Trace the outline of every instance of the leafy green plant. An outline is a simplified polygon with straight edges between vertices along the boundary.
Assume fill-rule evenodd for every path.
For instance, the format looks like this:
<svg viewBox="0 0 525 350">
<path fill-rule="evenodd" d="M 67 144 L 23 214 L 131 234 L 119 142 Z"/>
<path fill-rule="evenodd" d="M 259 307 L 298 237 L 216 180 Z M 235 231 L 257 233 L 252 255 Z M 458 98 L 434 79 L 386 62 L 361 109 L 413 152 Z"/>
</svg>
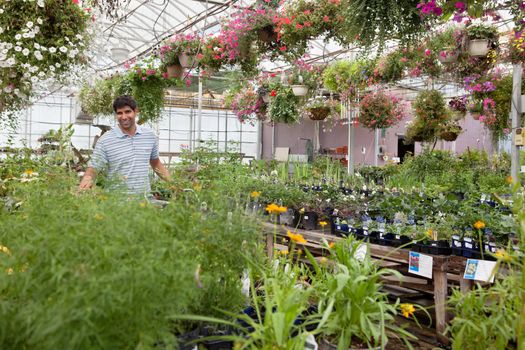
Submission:
<svg viewBox="0 0 525 350">
<path fill-rule="evenodd" d="M 274 122 L 281 123 L 294 123 L 298 121 L 299 116 L 297 108 L 298 98 L 293 93 L 291 87 L 278 84 L 272 84 L 271 86 L 270 99 L 268 111 L 270 119 Z"/>
</svg>

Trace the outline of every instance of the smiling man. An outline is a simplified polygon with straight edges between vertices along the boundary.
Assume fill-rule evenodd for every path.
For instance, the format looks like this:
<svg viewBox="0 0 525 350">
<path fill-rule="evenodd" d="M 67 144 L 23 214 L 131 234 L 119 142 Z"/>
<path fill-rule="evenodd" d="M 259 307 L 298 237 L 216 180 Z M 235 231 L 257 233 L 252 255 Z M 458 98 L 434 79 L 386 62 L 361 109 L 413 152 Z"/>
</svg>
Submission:
<svg viewBox="0 0 525 350">
<path fill-rule="evenodd" d="M 136 100 L 129 96 L 121 96 L 116 98 L 113 104 L 118 126 L 105 134 L 98 140 L 91 160 L 84 176 L 79 185 L 79 190 L 87 189 L 93 187 L 96 176 L 103 169 L 107 168 L 109 178 L 127 186 L 127 194 L 149 194 L 150 190 L 149 171 L 149 165 L 163 179 L 168 181 L 170 177 L 168 171 L 159 159 L 158 142 L 156 136 L 152 130 L 136 124 L 136 118 L 138 111 Z"/>
</svg>

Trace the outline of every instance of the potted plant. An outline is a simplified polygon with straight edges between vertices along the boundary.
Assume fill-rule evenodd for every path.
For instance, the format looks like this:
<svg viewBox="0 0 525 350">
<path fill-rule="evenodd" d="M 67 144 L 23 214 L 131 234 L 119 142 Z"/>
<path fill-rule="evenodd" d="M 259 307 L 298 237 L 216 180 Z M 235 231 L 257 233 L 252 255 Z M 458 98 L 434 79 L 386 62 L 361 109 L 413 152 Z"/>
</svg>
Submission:
<svg viewBox="0 0 525 350">
<path fill-rule="evenodd" d="M 456 62 L 458 58 L 459 53 L 461 49 L 462 42 L 462 38 L 459 34 L 460 30 L 456 28 L 450 27 L 433 35 L 430 38 L 427 42 L 427 45 L 430 50 L 434 52 L 438 52 L 438 60 L 442 63 L 446 64 Z"/>
<path fill-rule="evenodd" d="M 456 140 L 462 130 L 461 126 L 456 122 L 451 121 L 442 125 L 440 129 L 439 138 L 445 141 L 451 142 Z"/>
<path fill-rule="evenodd" d="M 230 107 L 241 123 L 248 122 L 253 125 L 257 120 L 262 120 L 266 119 L 267 111 L 266 105 L 263 101 L 259 94 L 251 86 L 242 89 L 237 93 L 233 99 Z"/>
<path fill-rule="evenodd" d="M 323 78 L 324 86 L 330 91 L 339 93 L 341 96 L 341 100 L 349 101 L 357 96 L 357 92 L 367 86 L 373 79 L 373 72 L 375 68 L 375 61 L 361 59 L 363 60 L 348 61 L 344 60 L 336 61 L 327 67 L 323 72 Z"/>
<path fill-rule="evenodd" d="M 468 98 L 465 94 L 464 96 L 454 97 L 449 101 L 448 105 L 451 111 L 456 114 L 460 118 L 464 117 L 467 111 Z"/>
<path fill-rule="evenodd" d="M 468 51 L 471 56 L 486 56 L 490 49 L 496 47 L 498 43 L 498 34 L 497 29 L 493 26 L 489 26 L 482 24 L 472 25 L 466 27 L 466 33 L 468 40 Z"/>
<path fill-rule="evenodd" d="M 360 112 L 359 113 L 359 123 L 365 127 L 371 129 L 381 129 L 390 127 L 396 124 L 406 116 L 406 111 L 400 99 L 381 90 L 377 91 L 371 92 L 363 96 L 359 103 Z"/>
<path fill-rule="evenodd" d="M 525 62 L 525 37 L 523 33 L 519 33 L 513 30 L 509 35 L 508 48 L 506 56 L 510 62 L 516 64 Z M 523 102 L 522 105 L 523 107 Z"/>
<path fill-rule="evenodd" d="M 196 56 L 197 61 L 198 59 L 199 66 L 209 73 L 220 70 L 224 64 L 228 62 L 223 41 L 220 37 L 208 36 L 204 41 L 202 45 L 202 49 Z"/>
<path fill-rule="evenodd" d="M 289 86 L 284 86 L 279 83 L 272 83 L 270 86 L 270 100 L 268 109 L 270 120 L 274 122 L 287 123 L 294 123 L 298 121 L 299 117 L 298 108 L 297 110 L 298 99 Z"/>
<path fill-rule="evenodd" d="M 335 118 L 339 116 L 341 111 L 340 102 L 328 97 L 322 96 L 317 96 L 309 99 L 306 103 L 301 109 L 301 114 L 315 121 L 325 120 L 327 117 L 331 116 Z"/>
<path fill-rule="evenodd" d="M 301 61 L 297 61 L 292 71 L 287 75 L 286 79 L 286 83 L 290 85 L 295 96 L 302 97 L 308 95 L 309 92 L 312 93 L 316 91 L 319 86 L 320 82 L 319 78 L 321 73 L 320 69 L 309 65 Z"/>
</svg>

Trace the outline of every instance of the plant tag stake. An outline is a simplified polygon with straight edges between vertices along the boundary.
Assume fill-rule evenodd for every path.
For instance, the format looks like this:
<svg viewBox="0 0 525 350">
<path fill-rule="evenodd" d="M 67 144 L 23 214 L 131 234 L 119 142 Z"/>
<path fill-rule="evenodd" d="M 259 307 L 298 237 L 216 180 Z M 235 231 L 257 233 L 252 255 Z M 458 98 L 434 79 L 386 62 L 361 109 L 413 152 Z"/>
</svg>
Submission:
<svg viewBox="0 0 525 350">
<path fill-rule="evenodd" d="M 422 276 L 428 278 L 432 278 L 433 258 L 430 256 L 410 251 L 409 254 L 409 268 L 408 272 L 414 274 Z"/>
<path fill-rule="evenodd" d="M 495 272 L 496 263 L 498 262 L 492 261 L 472 259 L 468 259 L 467 261 L 463 278 L 469 280 L 474 280 L 493 283 L 496 271 Z"/>
<path fill-rule="evenodd" d="M 367 244 L 363 243 L 361 243 L 357 248 L 355 251 L 354 256 L 356 260 L 360 261 L 364 261 L 368 252 L 368 248 Z"/>
</svg>

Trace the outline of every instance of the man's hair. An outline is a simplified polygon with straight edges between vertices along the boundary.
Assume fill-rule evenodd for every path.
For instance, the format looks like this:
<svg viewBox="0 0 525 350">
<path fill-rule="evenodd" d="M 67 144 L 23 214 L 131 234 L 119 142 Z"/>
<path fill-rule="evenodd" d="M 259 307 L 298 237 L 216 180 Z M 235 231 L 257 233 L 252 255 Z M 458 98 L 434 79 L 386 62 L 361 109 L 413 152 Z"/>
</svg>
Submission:
<svg viewBox="0 0 525 350">
<path fill-rule="evenodd" d="M 113 104 L 114 113 L 118 111 L 116 110 L 127 106 L 131 108 L 135 112 L 137 108 L 137 103 L 133 98 L 133 97 L 126 95 L 125 95 L 117 97 L 114 101 Z"/>
</svg>

